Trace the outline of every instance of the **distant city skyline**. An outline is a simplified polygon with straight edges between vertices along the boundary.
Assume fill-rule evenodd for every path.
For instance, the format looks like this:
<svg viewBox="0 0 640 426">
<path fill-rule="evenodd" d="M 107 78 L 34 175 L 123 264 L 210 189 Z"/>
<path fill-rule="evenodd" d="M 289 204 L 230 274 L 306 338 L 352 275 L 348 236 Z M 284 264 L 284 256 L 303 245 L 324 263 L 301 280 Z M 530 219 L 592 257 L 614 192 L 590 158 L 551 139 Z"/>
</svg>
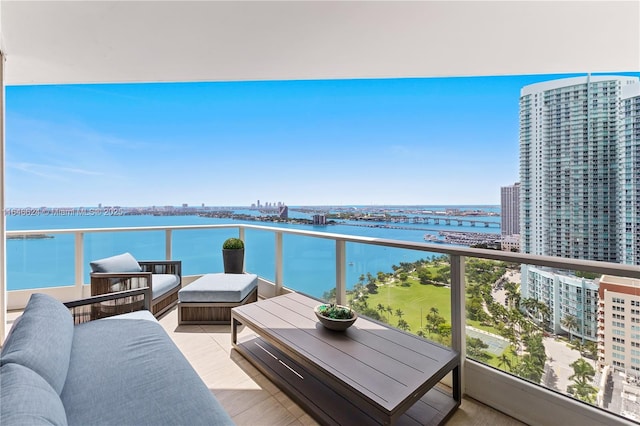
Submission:
<svg viewBox="0 0 640 426">
<path fill-rule="evenodd" d="M 529 84 L 583 74 L 565 75 L 294 81 L 77 85 L 59 86 L 22 86 L 6 87 L 6 206 L 88 206 L 107 205 L 135 206 L 168 205 L 249 206 L 257 200 L 275 200 L 291 206 L 336 205 L 500 205 L 500 187 L 518 181 L 519 135 L 519 98 L 521 88 Z M 636 76 L 640 73 L 608 73 Z"/>
</svg>

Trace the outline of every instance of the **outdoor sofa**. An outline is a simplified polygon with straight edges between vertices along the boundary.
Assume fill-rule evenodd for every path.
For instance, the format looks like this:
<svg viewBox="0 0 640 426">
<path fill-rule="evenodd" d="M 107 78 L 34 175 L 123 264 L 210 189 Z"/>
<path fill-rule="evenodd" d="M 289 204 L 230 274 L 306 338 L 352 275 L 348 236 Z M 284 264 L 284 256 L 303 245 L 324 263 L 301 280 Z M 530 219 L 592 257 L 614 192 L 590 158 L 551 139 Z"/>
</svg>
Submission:
<svg viewBox="0 0 640 426">
<path fill-rule="evenodd" d="M 138 261 L 129 252 L 89 262 L 92 272 L 90 276 L 91 292 L 92 296 L 145 287 L 151 288 L 152 298 L 150 311 L 158 318 L 178 303 L 178 292 L 181 288 L 182 282 L 181 261 L 172 260 Z"/>
<path fill-rule="evenodd" d="M 3 426 L 24 425 L 234 425 L 231 419 L 152 314 L 148 311 L 139 311 L 87 322 L 95 305 L 107 303 L 133 307 L 132 300 L 143 300 L 149 308 L 149 288 L 144 288 L 101 296 L 64 304 L 44 294 L 32 295 L 23 313 L 14 324 L 0 354 L 0 422 Z"/>
</svg>

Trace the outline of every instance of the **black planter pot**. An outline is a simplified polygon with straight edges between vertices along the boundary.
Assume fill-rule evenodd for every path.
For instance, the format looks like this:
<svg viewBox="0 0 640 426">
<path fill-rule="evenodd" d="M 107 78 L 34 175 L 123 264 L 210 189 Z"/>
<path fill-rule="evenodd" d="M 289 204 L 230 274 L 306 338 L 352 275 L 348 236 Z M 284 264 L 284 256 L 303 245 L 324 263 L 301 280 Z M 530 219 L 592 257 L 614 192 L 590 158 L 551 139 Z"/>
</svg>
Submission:
<svg viewBox="0 0 640 426">
<path fill-rule="evenodd" d="M 223 254 L 224 272 L 232 274 L 243 274 L 244 258 L 244 249 L 223 249 Z"/>
</svg>

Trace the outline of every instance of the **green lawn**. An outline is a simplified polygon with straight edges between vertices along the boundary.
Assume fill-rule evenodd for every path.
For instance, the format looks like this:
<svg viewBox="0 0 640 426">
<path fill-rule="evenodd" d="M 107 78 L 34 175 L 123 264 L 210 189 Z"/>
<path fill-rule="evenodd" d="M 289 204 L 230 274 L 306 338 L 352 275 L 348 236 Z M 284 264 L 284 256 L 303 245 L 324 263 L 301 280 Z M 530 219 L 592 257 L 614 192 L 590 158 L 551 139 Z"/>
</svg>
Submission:
<svg viewBox="0 0 640 426">
<path fill-rule="evenodd" d="M 404 287 L 398 284 L 379 286 L 377 294 L 370 294 L 367 300 L 368 306 L 375 309 L 379 303 L 386 307 L 391 306 L 393 310 L 393 315 L 386 312 L 380 314 L 391 324 L 395 326 L 399 318 L 395 315 L 396 309 L 401 309 L 404 314 L 402 318 L 409 323 L 411 332 L 415 333 L 426 324 L 424 318 L 432 307 L 436 307 L 449 324 L 451 323 L 451 313 L 450 288 L 431 285 L 423 285 L 413 279 L 409 279 L 410 287 Z M 499 334 L 494 327 L 481 325 L 478 321 L 467 320 L 468 325 L 496 334 Z"/>
<path fill-rule="evenodd" d="M 411 286 L 403 287 L 399 282 L 378 286 L 378 294 L 369 294 L 367 301 L 369 307 L 375 309 L 380 304 L 385 307 L 389 306 L 393 309 L 393 314 L 386 312 L 378 312 L 392 325 L 397 325 L 399 318 L 395 314 L 397 309 L 401 309 L 403 313 L 402 317 L 410 326 L 410 332 L 415 333 L 426 325 L 425 317 L 429 312 L 430 308 L 436 307 L 440 315 L 446 319 L 447 323 L 451 324 L 451 310 L 450 287 L 420 284 L 415 275 L 410 275 L 409 282 Z M 481 325 L 479 321 L 474 321 L 467 319 L 467 325 L 498 335 L 498 331 L 493 326 Z M 482 361 L 492 366 L 498 367 L 498 356 L 488 354 L 487 358 Z M 427 265 L 428 269 L 434 274 L 441 266 Z"/>
<path fill-rule="evenodd" d="M 431 307 L 436 307 L 449 324 L 451 320 L 450 297 L 450 291 L 448 287 L 439 287 L 431 285 L 422 285 L 414 281 L 409 287 L 403 287 L 399 285 L 387 285 L 378 287 L 378 294 L 369 294 L 368 303 L 369 307 L 375 308 L 379 304 L 393 307 L 393 315 L 382 313 L 381 315 L 388 319 L 388 322 L 393 325 L 397 324 L 399 318 L 395 315 L 396 309 L 401 309 L 404 314 L 402 318 L 409 323 L 411 332 L 417 332 L 421 327 L 421 317 L 423 327 L 425 324 L 424 318 L 429 311 Z"/>
</svg>

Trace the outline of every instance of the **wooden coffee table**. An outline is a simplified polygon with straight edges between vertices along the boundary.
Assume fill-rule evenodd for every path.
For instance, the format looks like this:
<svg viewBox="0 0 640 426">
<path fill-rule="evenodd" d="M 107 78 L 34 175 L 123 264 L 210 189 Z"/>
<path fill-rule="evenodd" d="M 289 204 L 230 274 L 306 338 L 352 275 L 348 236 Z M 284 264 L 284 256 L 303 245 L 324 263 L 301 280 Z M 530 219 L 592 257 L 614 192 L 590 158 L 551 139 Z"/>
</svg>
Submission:
<svg viewBox="0 0 640 426">
<path fill-rule="evenodd" d="M 327 330 L 317 321 L 312 308 L 320 302 L 296 292 L 232 309 L 232 342 L 234 347 L 293 399 L 323 424 L 442 424 L 460 404 L 459 354 L 451 349 L 360 316 L 352 327 L 342 332 Z M 446 390 L 437 383 L 451 371 L 453 376 L 453 391 Z M 238 324 L 243 324 L 257 334 L 238 341 Z"/>
</svg>

